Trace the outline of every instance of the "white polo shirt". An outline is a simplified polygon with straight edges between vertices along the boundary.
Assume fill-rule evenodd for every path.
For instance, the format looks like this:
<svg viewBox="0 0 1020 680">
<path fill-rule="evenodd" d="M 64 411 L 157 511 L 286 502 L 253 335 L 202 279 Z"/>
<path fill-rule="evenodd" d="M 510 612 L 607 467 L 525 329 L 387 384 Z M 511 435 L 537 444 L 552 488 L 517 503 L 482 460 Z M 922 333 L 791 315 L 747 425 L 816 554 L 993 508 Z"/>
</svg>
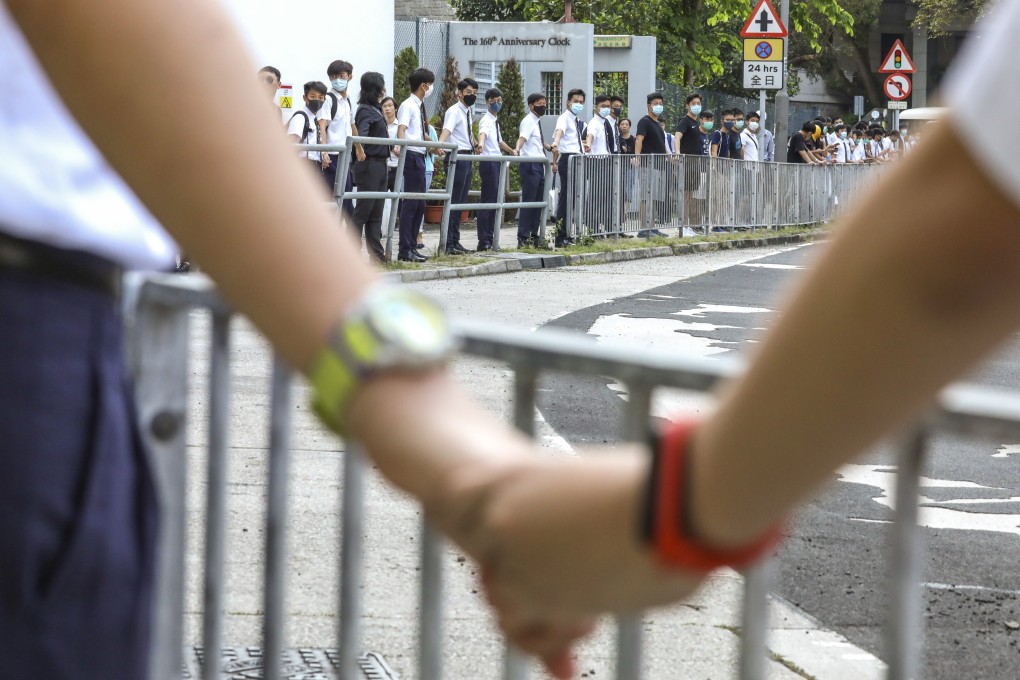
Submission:
<svg viewBox="0 0 1020 680">
<path fill-rule="evenodd" d="M 485 139 L 482 151 L 482 155 L 501 155 L 502 153 L 499 143 L 502 139 L 499 128 L 497 126 L 498 120 L 496 116 L 490 112 L 486 112 L 479 122 L 479 140 L 484 133 Z"/>
<path fill-rule="evenodd" d="M 591 155 L 600 154 L 602 155 L 610 153 L 609 144 L 606 129 L 608 122 L 609 134 L 614 135 L 614 127 L 611 118 L 603 118 L 596 114 L 587 125 L 587 133 L 592 136 Z"/>
<path fill-rule="evenodd" d="M 449 132 L 449 141 L 457 145 L 462 152 L 473 153 L 474 144 L 472 140 L 472 132 L 469 126 L 472 120 L 470 108 L 459 102 L 447 109 L 444 116 L 443 130 Z"/>
<path fill-rule="evenodd" d="M 569 110 L 561 114 L 557 120 L 555 130 L 562 131 L 563 134 L 558 143 L 558 149 L 561 154 L 582 152 L 581 141 L 578 135 L 577 125 L 578 117 Z"/>
<path fill-rule="evenodd" d="M 313 114 L 305 105 L 300 110 L 294 113 L 288 123 L 287 134 L 298 137 L 300 144 L 315 144 L 317 140 L 316 124 L 317 114 Z M 320 152 L 300 151 L 300 157 L 315 161 L 319 161 L 322 158 Z"/>
<path fill-rule="evenodd" d="M 4 233 L 67 249 L 86 251 L 133 269 L 167 269 L 174 265 L 177 247 L 118 175 L 113 170 L 66 109 L 7 10 L 5 3 L 0 0 L 0 90 L 5 94 L 0 99 L 0 228 Z"/>
<path fill-rule="evenodd" d="M 758 139 L 757 134 L 753 133 L 745 127 L 741 134 L 741 138 L 743 153 L 743 159 L 746 161 L 756 161 L 760 160 Z"/>
<path fill-rule="evenodd" d="M 529 112 L 522 120 L 519 127 L 519 137 L 526 140 L 520 151 L 521 156 L 534 158 L 545 157 L 545 151 L 543 145 L 543 139 L 540 126 L 540 119 L 533 113 Z"/>
<path fill-rule="evenodd" d="M 387 158 L 387 166 L 394 168 L 398 167 L 399 158 L 397 146 L 393 146 Z M 398 139 L 398 128 L 400 124 L 398 120 L 395 121 L 387 125 L 387 130 L 389 138 L 394 139 Z M 403 147 L 402 153 L 411 147 Z"/>
<path fill-rule="evenodd" d="M 397 112 L 396 124 L 407 128 L 405 134 L 405 139 L 412 140 L 426 139 L 424 123 L 421 115 L 422 100 L 412 93 L 400 106 Z M 409 146 L 404 149 L 424 154 L 425 147 Z M 395 132 L 389 136 L 396 138 Z"/>
<path fill-rule="evenodd" d="M 345 144 L 347 137 L 350 136 L 353 116 L 353 106 L 349 98 L 331 88 L 323 106 L 320 110 L 316 119 L 329 121 L 325 143 L 332 145 Z M 334 117 L 331 109 L 333 102 L 331 95 L 337 99 L 337 111 Z"/>
<path fill-rule="evenodd" d="M 839 164 L 844 164 L 854 160 L 852 148 L 854 144 L 852 140 L 848 138 L 847 140 L 841 140 L 837 142 L 836 162 Z"/>
</svg>

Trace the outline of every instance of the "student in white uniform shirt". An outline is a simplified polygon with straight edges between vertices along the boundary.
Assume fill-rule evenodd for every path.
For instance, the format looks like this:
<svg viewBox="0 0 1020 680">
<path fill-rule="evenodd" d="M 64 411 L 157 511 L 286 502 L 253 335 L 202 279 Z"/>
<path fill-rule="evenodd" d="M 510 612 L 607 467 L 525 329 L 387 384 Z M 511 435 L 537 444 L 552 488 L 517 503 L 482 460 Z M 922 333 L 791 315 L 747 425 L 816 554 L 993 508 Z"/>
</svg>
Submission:
<svg viewBox="0 0 1020 680">
<path fill-rule="evenodd" d="M 835 160 L 836 164 L 852 164 L 856 162 L 853 155 L 853 151 L 854 143 L 850 136 L 846 126 L 841 123 L 835 127 L 835 134 L 837 138 Z"/>
<path fill-rule="evenodd" d="M 759 140 L 758 136 L 760 128 L 760 117 L 757 111 L 749 111 L 745 116 L 745 128 L 741 133 L 743 160 L 748 161 L 761 161 L 759 149 Z"/>
<path fill-rule="evenodd" d="M 519 136 L 514 149 L 521 157 L 546 158 L 546 152 L 551 150 L 551 145 L 547 145 L 541 126 L 541 118 L 546 114 L 547 108 L 546 97 L 541 93 L 531 93 L 527 99 L 529 113 L 522 120 L 519 126 Z M 521 203 L 539 202 L 544 200 L 545 168 L 543 164 L 533 162 L 520 164 L 520 172 L 522 192 Z M 518 222 L 518 248 L 527 247 L 539 247 L 541 208 L 521 208 Z"/>
<path fill-rule="evenodd" d="M 396 116 L 398 127 L 397 137 L 406 140 L 428 140 L 428 118 L 423 101 L 434 87 L 435 75 L 430 69 L 419 68 L 409 75 L 410 95 L 400 106 Z M 425 201 L 418 199 L 404 199 L 400 201 L 400 234 L 398 260 L 421 263 L 428 259 L 417 250 L 417 234 L 423 222 Z M 408 146 L 396 151 L 406 154 L 403 170 L 403 191 L 419 193 L 427 193 L 425 156 L 426 146 Z"/>
<path fill-rule="evenodd" d="M 591 234 L 602 234 L 609 223 L 609 207 L 612 203 L 611 180 L 612 165 L 607 161 L 600 161 L 594 167 L 594 176 L 587 178 L 583 190 L 587 198 L 583 203 L 586 207 L 585 216 L 585 224 Z M 611 98 L 607 95 L 597 95 L 594 100 L 594 116 L 586 126 L 586 135 L 585 145 L 591 155 L 605 156 L 618 153 L 615 125 L 612 120 Z"/>
<path fill-rule="evenodd" d="M 582 89 L 571 89 L 567 96 L 566 109 L 557 120 L 552 143 L 553 159 L 553 171 L 559 175 L 559 193 L 556 217 L 557 229 L 555 239 L 556 246 L 561 247 L 573 244 L 573 240 L 567 237 L 565 220 L 566 216 L 567 195 L 572 185 L 572 178 L 569 174 L 569 159 L 574 155 L 586 152 L 587 146 L 585 125 L 579 117 L 583 113 L 586 95 Z"/>
<path fill-rule="evenodd" d="M 478 84 L 473 78 L 464 78 L 457 85 L 458 102 L 446 110 L 444 117 L 443 128 L 440 134 L 440 141 L 456 143 L 460 154 L 474 154 L 477 148 L 477 142 L 473 129 L 473 108 L 477 98 Z M 469 160 L 457 162 L 453 185 L 451 203 L 462 204 L 466 203 L 472 180 L 474 164 Z M 461 255 L 470 252 L 461 245 L 460 223 L 463 210 L 450 211 L 447 233 L 446 255 Z M 445 161 L 447 174 L 450 169 L 450 156 Z"/>
<path fill-rule="evenodd" d="M 498 115 L 503 105 L 502 92 L 496 88 L 491 88 L 485 92 L 486 111 L 478 124 L 478 143 L 481 155 L 488 156 L 499 156 L 505 153 L 516 155 L 515 149 L 507 144 L 503 138 Z M 499 181 L 500 163 L 493 161 L 483 161 L 478 164 L 481 187 L 480 203 L 498 203 L 499 193 Z M 477 217 L 478 252 L 492 250 L 494 241 L 498 237 L 494 234 L 496 214 L 494 210 L 478 210 Z"/>
<path fill-rule="evenodd" d="M 320 109 L 317 118 L 321 138 L 328 145 L 344 145 L 348 137 L 357 133 L 354 124 L 353 105 L 348 96 L 348 85 L 353 73 L 353 67 L 349 62 L 342 60 L 334 60 L 327 68 L 327 75 L 330 85 L 324 104 Z M 336 193 L 336 175 L 339 164 L 339 154 L 322 154 L 323 174 L 327 184 Z M 354 189 L 352 176 L 349 169 L 347 177 L 342 179 L 340 191 L 348 194 Z M 343 210 L 349 218 L 353 213 L 353 199 L 343 200 Z M 358 144 L 352 159 L 362 160 L 365 156 L 364 149 Z"/>
<path fill-rule="evenodd" d="M 294 113 L 288 122 L 287 133 L 294 143 L 303 144 L 314 144 L 319 143 L 320 136 L 316 121 L 318 115 L 324 104 L 327 87 L 319 81 L 311 81 L 304 84 L 304 106 Z M 311 167 L 316 175 L 323 177 L 320 152 L 314 151 L 303 151 L 298 154 L 308 161 L 307 165 Z"/>
</svg>

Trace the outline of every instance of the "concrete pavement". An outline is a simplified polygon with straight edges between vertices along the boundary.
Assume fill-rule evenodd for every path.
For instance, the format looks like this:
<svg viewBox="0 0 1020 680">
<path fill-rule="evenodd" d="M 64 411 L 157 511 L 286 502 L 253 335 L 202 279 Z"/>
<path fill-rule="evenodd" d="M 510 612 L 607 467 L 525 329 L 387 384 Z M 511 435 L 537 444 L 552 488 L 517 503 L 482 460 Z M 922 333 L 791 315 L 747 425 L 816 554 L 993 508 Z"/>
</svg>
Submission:
<svg viewBox="0 0 1020 680">
<path fill-rule="evenodd" d="M 441 300 L 453 314 L 533 329 L 564 313 L 776 252 L 778 247 L 747 250 L 732 250 L 600 265 L 522 271 L 499 276 L 427 281 L 411 285 Z M 309 412 L 307 388 L 295 386 L 291 499 L 287 645 L 315 649 L 335 647 L 342 443 L 319 426 Z M 268 345 L 242 320 L 234 322 L 228 538 L 226 645 L 260 645 L 262 564 L 269 371 Z M 367 487 L 364 649 L 381 653 L 400 678 L 416 678 L 417 576 L 420 511 L 373 474 Z M 645 669 L 647 679 L 698 678 L 721 680 L 736 677 L 741 577 L 724 571 L 685 604 L 646 613 Z M 444 628 L 445 678 L 501 678 L 502 645 L 479 594 L 474 566 L 449 548 L 445 555 Z M 867 679 L 880 677 L 881 664 L 790 606 L 778 601 L 771 616 L 773 659 L 769 678 Z M 207 366 L 203 357 L 193 363 L 189 434 L 190 461 L 188 642 L 200 645 L 200 575 L 203 514 Z M 477 401 L 502 418 L 509 419 L 510 376 L 502 366 L 466 358 L 453 366 L 458 379 Z M 578 652 L 582 678 L 613 678 L 614 628 L 609 621 Z M 577 455 L 539 416 L 537 438 L 545 456 Z M 209 325 L 196 313 L 193 334 L 193 356 L 204 357 Z"/>
</svg>

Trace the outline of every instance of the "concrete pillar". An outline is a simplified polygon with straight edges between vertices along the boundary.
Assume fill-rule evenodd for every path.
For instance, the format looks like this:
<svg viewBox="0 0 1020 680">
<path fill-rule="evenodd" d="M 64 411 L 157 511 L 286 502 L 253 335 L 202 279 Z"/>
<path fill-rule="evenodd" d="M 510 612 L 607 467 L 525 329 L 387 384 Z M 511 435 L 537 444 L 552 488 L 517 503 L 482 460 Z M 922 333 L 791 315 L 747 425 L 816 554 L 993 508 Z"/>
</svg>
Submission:
<svg viewBox="0 0 1020 680">
<path fill-rule="evenodd" d="M 912 44 L 911 55 L 917 70 L 912 77 L 912 108 L 919 108 L 927 106 L 928 88 L 928 34 L 926 29 L 922 27 L 914 27 L 912 33 Z"/>
</svg>

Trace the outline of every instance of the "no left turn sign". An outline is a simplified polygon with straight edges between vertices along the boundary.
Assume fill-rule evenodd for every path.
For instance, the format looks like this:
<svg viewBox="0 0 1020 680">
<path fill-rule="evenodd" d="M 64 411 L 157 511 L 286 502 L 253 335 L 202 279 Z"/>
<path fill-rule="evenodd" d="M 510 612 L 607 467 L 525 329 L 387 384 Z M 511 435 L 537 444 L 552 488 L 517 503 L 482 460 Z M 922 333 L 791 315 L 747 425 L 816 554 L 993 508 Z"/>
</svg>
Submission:
<svg viewBox="0 0 1020 680">
<path fill-rule="evenodd" d="M 912 90 L 912 84 L 909 76 L 901 73 L 895 73 L 888 76 L 884 84 L 884 90 L 889 99 L 895 101 L 900 101 L 908 98 Z"/>
</svg>

